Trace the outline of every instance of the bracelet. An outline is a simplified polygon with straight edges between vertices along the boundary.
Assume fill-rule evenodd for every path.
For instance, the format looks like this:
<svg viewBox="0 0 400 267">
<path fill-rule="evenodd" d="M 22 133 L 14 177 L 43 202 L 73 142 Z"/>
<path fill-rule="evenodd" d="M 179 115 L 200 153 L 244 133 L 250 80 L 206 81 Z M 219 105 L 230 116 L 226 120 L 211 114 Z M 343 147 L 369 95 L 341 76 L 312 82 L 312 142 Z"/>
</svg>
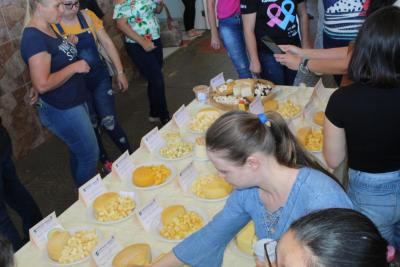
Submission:
<svg viewBox="0 0 400 267">
<path fill-rule="evenodd" d="M 117 70 L 117 75 L 119 75 L 124 74 L 124 70 L 123 69 L 118 71 Z"/>
</svg>

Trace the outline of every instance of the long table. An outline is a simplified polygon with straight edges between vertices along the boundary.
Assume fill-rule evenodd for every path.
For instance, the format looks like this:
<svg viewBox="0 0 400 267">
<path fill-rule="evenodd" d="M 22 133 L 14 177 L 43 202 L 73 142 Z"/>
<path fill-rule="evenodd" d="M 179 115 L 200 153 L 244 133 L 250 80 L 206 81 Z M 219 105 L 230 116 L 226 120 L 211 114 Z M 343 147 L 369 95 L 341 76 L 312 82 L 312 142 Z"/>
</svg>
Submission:
<svg viewBox="0 0 400 267">
<path fill-rule="evenodd" d="M 112 225 L 102 225 L 94 223 L 87 217 L 87 209 L 81 201 L 77 201 L 61 214 L 58 218 L 60 222 L 66 229 L 81 226 L 87 226 L 97 228 L 106 236 L 113 234 L 123 246 L 134 243 L 140 243 L 144 242 L 149 244 L 154 248 L 162 252 L 168 252 L 173 248 L 174 244 L 161 241 L 151 233 L 144 231 L 136 216 L 126 221 Z M 223 206 L 225 201 L 215 202 L 204 202 L 183 194 L 176 178 L 172 182 L 156 190 L 146 191 L 136 191 L 141 203 L 147 203 L 155 197 L 161 205 L 168 205 L 168 203 L 179 203 L 186 205 L 195 206 L 204 210 L 211 219 Z M 15 253 L 16 262 L 18 267 L 33 266 L 51 266 L 49 262 L 46 258 L 44 252 L 39 250 L 32 242 L 29 242 Z M 224 267 L 238 267 L 255 266 L 254 262 L 251 258 L 245 257 L 239 253 L 230 245 L 225 252 L 223 264 Z M 161 160 L 150 153 L 142 146 L 130 156 L 135 165 Z M 109 174 L 103 180 L 109 191 L 132 191 L 130 187 L 125 183 L 120 181 L 115 175 Z M 307 102 L 313 92 L 313 88 L 303 88 L 295 94 L 303 103 Z M 175 166 L 178 173 L 193 160 L 190 157 L 179 161 L 168 161 Z M 202 170 L 213 168 L 210 162 L 206 161 L 194 161 L 196 168 Z M 192 114 L 202 106 L 195 100 L 187 106 L 188 111 Z M 161 129 L 161 132 L 177 129 L 172 122 Z M 91 260 L 84 263 L 73 266 L 95 266 Z M 293 92 L 294 88 L 281 86 L 281 89 L 288 92 Z M 319 152 L 316 156 L 322 160 L 322 157 Z"/>
</svg>

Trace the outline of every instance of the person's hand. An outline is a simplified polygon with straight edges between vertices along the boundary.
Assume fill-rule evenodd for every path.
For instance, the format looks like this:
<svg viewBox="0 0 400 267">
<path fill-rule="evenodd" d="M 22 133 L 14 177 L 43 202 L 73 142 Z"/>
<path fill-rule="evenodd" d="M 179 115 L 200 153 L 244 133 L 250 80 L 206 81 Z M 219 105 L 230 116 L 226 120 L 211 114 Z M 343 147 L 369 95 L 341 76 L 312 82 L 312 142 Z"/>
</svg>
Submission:
<svg viewBox="0 0 400 267">
<path fill-rule="evenodd" d="M 221 41 L 218 34 L 217 33 L 215 34 L 211 34 L 211 42 L 210 44 L 212 48 L 217 50 L 221 48 Z"/>
<path fill-rule="evenodd" d="M 305 56 L 304 55 L 302 48 L 296 47 L 298 46 L 290 45 L 278 45 L 284 52 L 289 54 L 301 56 Z"/>
<path fill-rule="evenodd" d="M 257 75 L 261 73 L 261 67 L 260 63 L 258 59 L 254 59 L 256 60 L 250 60 L 250 64 L 249 69 L 252 73 Z"/>
<path fill-rule="evenodd" d="M 121 92 L 125 92 L 128 88 L 128 81 L 126 76 L 124 72 L 117 74 L 116 78 L 117 80 L 118 87 Z"/>
<path fill-rule="evenodd" d="M 275 60 L 292 70 L 298 70 L 302 57 L 298 55 L 288 54 L 274 54 Z"/>
<path fill-rule="evenodd" d="M 34 87 L 30 87 L 25 97 L 25 102 L 29 104 L 29 105 L 33 105 L 37 103 L 39 95 L 39 94 L 35 88 Z"/>
<path fill-rule="evenodd" d="M 79 60 L 74 63 L 73 63 L 75 70 L 76 73 L 88 73 L 90 71 L 90 67 L 86 61 L 82 59 L 80 60 Z"/>
<path fill-rule="evenodd" d="M 155 49 L 157 47 L 154 44 L 152 40 L 149 40 L 145 38 L 143 38 L 143 40 L 141 44 L 140 44 L 145 51 L 148 52 L 149 52 Z"/>
<path fill-rule="evenodd" d="M 67 38 L 68 42 L 69 42 L 75 45 L 77 44 L 79 40 L 77 36 L 73 34 L 70 35 L 69 34 Z"/>
</svg>

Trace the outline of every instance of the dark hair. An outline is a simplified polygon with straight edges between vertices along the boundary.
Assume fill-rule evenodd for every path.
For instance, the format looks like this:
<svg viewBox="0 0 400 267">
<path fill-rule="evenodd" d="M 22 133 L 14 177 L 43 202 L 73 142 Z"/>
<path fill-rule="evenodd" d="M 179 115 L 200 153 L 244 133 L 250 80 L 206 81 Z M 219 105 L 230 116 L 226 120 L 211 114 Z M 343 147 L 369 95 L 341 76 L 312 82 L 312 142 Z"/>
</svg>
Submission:
<svg viewBox="0 0 400 267">
<path fill-rule="evenodd" d="M 258 152 L 262 152 L 267 155 L 271 155 L 275 157 L 279 164 L 292 168 L 299 168 L 305 166 L 319 170 L 337 180 L 320 165 L 316 159 L 299 144 L 295 136 L 292 134 L 283 118 L 278 113 L 270 111 L 266 113 L 271 124 L 269 127 L 261 123 L 257 116 L 248 112 L 238 111 L 231 111 L 223 115 L 215 121 L 207 131 L 206 136 L 206 146 L 208 150 L 225 152 L 225 157 L 229 160 L 239 165 L 243 165 L 251 154 Z"/>
<path fill-rule="evenodd" d="M 371 84 L 383 87 L 393 87 L 400 84 L 400 8 L 392 6 L 388 6 L 380 9 L 368 17 L 359 31 L 355 44 L 354 50 L 349 65 L 349 78 L 355 82 Z"/>
<path fill-rule="evenodd" d="M 392 5 L 397 1 L 395 0 L 370 0 L 369 2 L 369 6 L 366 13 L 367 16 L 371 15 L 373 13 L 383 7 Z"/>
<path fill-rule="evenodd" d="M 0 266 L 7 267 L 12 267 L 14 264 L 13 253 L 13 249 L 11 244 L 4 236 L 0 234 Z"/>
<path fill-rule="evenodd" d="M 385 267 L 389 266 L 386 258 L 387 246 L 387 242 L 381 235 L 376 227 L 370 219 L 358 212 L 350 209 L 332 208 L 315 212 L 307 215 L 293 222 L 289 229 L 293 231 L 296 239 L 307 250 L 311 252 L 312 256 L 307 261 L 307 266 L 320 267 Z"/>
</svg>

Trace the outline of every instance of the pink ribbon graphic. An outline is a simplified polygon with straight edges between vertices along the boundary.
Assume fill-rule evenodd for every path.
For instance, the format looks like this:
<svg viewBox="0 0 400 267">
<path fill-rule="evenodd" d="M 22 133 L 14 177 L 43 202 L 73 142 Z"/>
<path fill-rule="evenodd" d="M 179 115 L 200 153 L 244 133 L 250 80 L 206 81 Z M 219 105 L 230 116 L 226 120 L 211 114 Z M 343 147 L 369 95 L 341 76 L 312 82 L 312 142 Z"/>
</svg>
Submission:
<svg viewBox="0 0 400 267">
<path fill-rule="evenodd" d="M 282 7 L 281 7 L 275 3 L 269 5 L 267 10 L 267 14 L 270 19 L 267 24 L 268 26 L 272 27 L 276 25 L 282 29 L 282 31 L 286 29 L 289 22 L 294 22 L 296 17 L 292 15 L 293 12 L 295 8 L 295 4 L 290 0 L 286 0 L 282 2 Z M 283 21 L 279 18 L 282 13 L 286 16 L 285 17 Z M 276 9 L 276 13 L 272 14 L 272 9 Z M 290 5 L 289 9 L 285 8 Z"/>
</svg>

